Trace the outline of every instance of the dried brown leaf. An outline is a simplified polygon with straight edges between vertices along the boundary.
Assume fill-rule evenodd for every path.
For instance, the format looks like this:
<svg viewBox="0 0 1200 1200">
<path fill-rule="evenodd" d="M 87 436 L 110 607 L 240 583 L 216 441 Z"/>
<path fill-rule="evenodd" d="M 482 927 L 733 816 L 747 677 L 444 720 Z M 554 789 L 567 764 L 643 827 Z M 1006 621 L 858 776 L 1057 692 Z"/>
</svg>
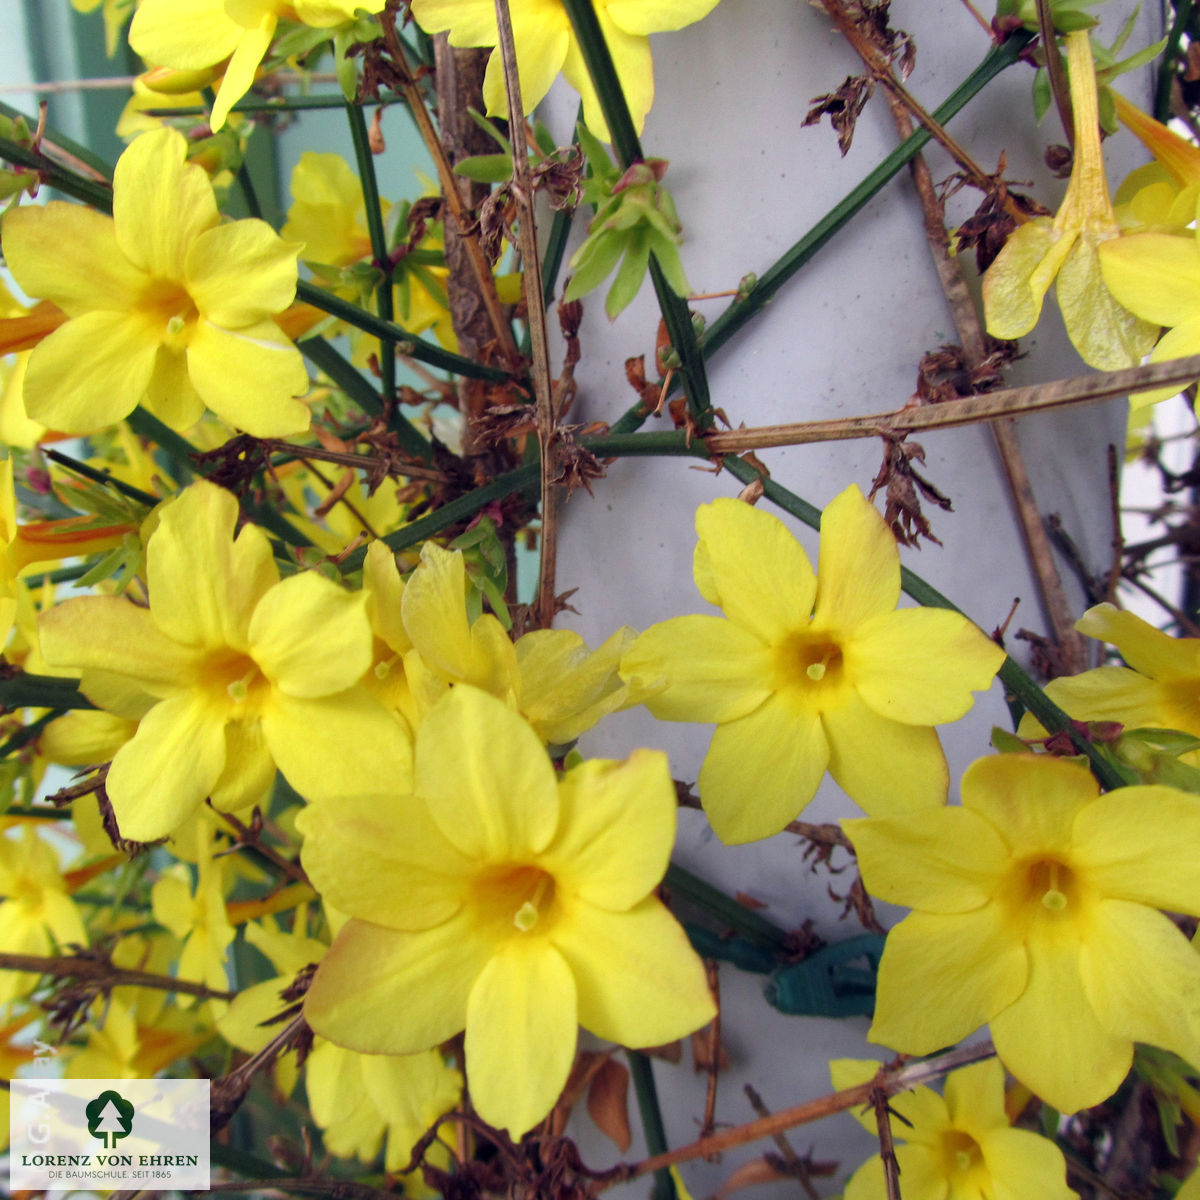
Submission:
<svg viewBox="0 0 1200 1200">
<path fill-rule="evenodd" d="M 606 1056 L 593 1075 L 587 1095 L 587 1111 L 598 1129 L 614 1142 L 620 1152 L 625 1154 L 631 1143 L 631 1135 L 628 1110 L 628 1093 L 629 1073 L 623 1064 Z"/>
</svg>

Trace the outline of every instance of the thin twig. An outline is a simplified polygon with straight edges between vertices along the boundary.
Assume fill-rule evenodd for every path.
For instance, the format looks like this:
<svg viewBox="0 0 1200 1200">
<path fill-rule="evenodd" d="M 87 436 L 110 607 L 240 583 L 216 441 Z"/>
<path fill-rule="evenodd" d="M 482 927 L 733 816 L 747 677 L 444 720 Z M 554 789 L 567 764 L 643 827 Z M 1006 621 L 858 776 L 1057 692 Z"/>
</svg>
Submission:
<svg viewBox="0 0 1200 1200">
<path fill-rule="evenodd" d="M 990 1039 L 936 1057 L 902 1065 L 892 1064 L 883 1066 L 875 1077 L 859 1085 L 795 1105 L 772 1115 L 728 1129 L 661 1154 L 615 1168 L 593 1187 L 592 1194 L 617 1184 L 681 1163 L 746 1144 L 868 1103 L 875 1091 L 890 1096 L 931 1082 L 960 1067 L 994 1056 L 995 1049 Z"/>
<path fill-rule="evenodd" d="M 531 373 L 535 396 L 540 454 L 541 547 L 537 593 L 534 609 L 538 625 L 549 629 L 556 613 L 556 553 L 557 533 L 555 477 L 557 473 L 556 425 L 549 360 L 549 347 L 533 206 L 534 188 L 528 157 L 515 131 L 513 135 L 513 197 L 518 211 L 517 230 L 522 268 L 522 286 L 526 302 L 531 354 Z M 495 0 L 500 52 L 503 60 L 510 130 L 524 131 L 525 121 L 508 0 Z"/>
<path fill-rule="evenodd" d="M 1061 124 L 1069 147 L 1074 148 L 1074 128 L 1073 109 L 1066 71 L 1054 26 L 1050 0 L 1036 0 L 1038 26 L 1052 94 Z"/>
<path fill-rule="evenodd" d="M 233 1000 L 235 993 L 210 988 L 203 984 L 167 976 L 117 967 L 109 960 L 82 954 L 53 957 L 0 953 L 0 970 L 25 971 L 58 978 L 77 979 L 100 984 L 107 988 L 122 986 L 142 987 L 195 996 L 206 999 Z"/>
<path fill-rule="evenodd" d="M 961 0 L 964 5 L 982 28 L 989 36 L 994 37 L 992 27 L 986 19 L 970 0 Z"/>
<path fill-rule="evenodd" d="M 388 51 L 401 74 L 399 85 L 421 137 L 433 161 L 445 199 L 458 234 L 465 245 L 481 298 L 503 355 L 511 364 L 519 357 L 510 326 L 505 319 L 497 293 L 493 273 L 474 230 L 476 223 L 464 206 L 458 188 L 458 182 L 425 105 L 424 97 L 415 82 L 393 20 L 383 18 L 381 25 Z"/>
<path fill-rule="evenodd" d="M 210 1184 L 208 1191 L 230 1193 L 256 1191 L 311 1192 L 335 1200 L 395 1200 L 400 1193 L 390 1190 L 381 1189 L 357 1182 L 317 1176 L 313 1177 L 277 1177 Z"/>
<path fill-rule="evenodd" d="M 890 1121 L 890 1112 L 887 1093 L 881 1089 L 876 1089 L 872 1094 L 870 1100 L 875 1113 L 881 1160 L 883 1167 L 887 1200 L 901 1200 L 899 1177 L 900 1172 L 893 1139 Z"/>
<path fill-rule="evenodd" d="M 712 1134 L 716 1129 L 715 1111 L 721 1051 L 719 966 L 717 960 L 708 957 L 704 961 L 707 984 L 717 1010 L 707 1032 L 708 1050 L 708 1061 L 706 1073 L 706 1095 L 701 1130 L 702 1137 Z"/>
<path fill-rule="evenodd" d="M 811 1181 L 806 1164 L 796 1153 L 785 1135 L 781 1132 L 771 1135 L 784 1161 L 810 1200 L 819 1200 L 819 1194 Z M 749 1102 L 760 1118 L 770 1117 L 770 1112 L 753 1086 L 747 1083 L 743 1089 Z"/>
</svg>

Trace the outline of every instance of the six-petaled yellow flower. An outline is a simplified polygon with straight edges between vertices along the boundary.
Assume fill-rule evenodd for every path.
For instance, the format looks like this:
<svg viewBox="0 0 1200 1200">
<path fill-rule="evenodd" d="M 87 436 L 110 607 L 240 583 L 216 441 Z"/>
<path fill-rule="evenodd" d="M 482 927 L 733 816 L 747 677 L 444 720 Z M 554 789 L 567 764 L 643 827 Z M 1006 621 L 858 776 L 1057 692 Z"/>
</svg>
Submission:
<svg viewBox="0 0 1200 1200">
<path fill-rule="evenodd" d="M 1067 1113 L 1101 1103 L 1117 1089 L 1131 1067 L 1135 1040 L 1162 1047 L 1200 1064 L 1200 954 L 1161 909 L 1200 916 L 1200 797 L 1160 786 L 1122 788 L 1102 795 L 1088 770 L 1064 760 L 1033 755 L 1002 755 L 973 763 L 962 779 L 963 807 L 940 807 L 898 816 L 843 822 L 856 850 L 864 882 L 873 897 L 915 909 L 889 933 L 880 965 L 872 1040 L 905 1053 L 927 1054 L 952 1045 L 987 1022 L 999 1056 L 1013 1075 L 1049 1104 Z"/>
<path fill-rule="evenodd" d="M 3 222 L 4 252 L 17 281 L 28 294 L 54 302 L 70 318 L 36 345 L 25 373 L 24 394 L 28 416 L 60 431 L 84 434 L 121 420 L 141 403 L 174 429 L 185 429 L 199 420 L 206 406 L 228 424 L 260 437 L 284 436 L 308 429 L 310 412 L 298 398 L 309 386 L 302 358 L 272 319 L 293 301 L 297 281 L 296 246 L 283 242 L 265 222 L 253 219 L 222 223 L 210 181 L 202 169 L 185 161 L 186 141 L 176 130 L 163 129 L 140 135 L 120 157 L 114 177 L 112 218 L 78 205 L 59 202 L 10 210 Z"/>
<path fill-rule="evenodd" d="M 621 675 L 654 692 L 645 704 L 660 719 L 718 724 L 698 778 L 701 801 L 717 834 L 727 842 L 745 842 L 778 833 L 813 797 L 826 769 L 864 811 L 883 814 L 945 801 L 948 771 L 934 724 L 959 719 L 972 706 L 972 691 L 987 688 L 1003 660 L 1003 652 L 963 616 L 945 609 L 896 609 L 900 593 L 899 554 L 891 531 L 855 485 L 824 509 L 818 571 L 815 575 L 802 547 L 778 519 L 738 500 L 720 499 L 697 510 L 694 577 L 703 598 L 722 608 L 727 620 L 705 614 L 673 618 L 642 633 L 621 659 Z"/>
<path fill-rule="evenodd" d="M 714 1008 L 701 965 L 682 930 L 653 893 L 667 866 L 675 825 L 675 797 L 663 754 L 641 750 L 623 762 L 590 760 L 558 779 L 537 734 L 504 703 L 468 685 L 457 685 L 425 719 L 416 734 L 414 795 L 374 795 L 310 805 L 298 817 L 305 869 L 327 902 L 351 916 L 318 969 L 305 1003 L 305 1016 L 316 1033 L 363 1053 L 409 1054 L 433 1048 L 465 1028 L 466 1073 L 473 1102 L 481 1117 L 519 1137 L 548 1114 L 568 1078 L 580 1023 L 599 1037 L 630 1046 L 657 1045 L 689 1033 L 712 1019 Z"/>
</svg>

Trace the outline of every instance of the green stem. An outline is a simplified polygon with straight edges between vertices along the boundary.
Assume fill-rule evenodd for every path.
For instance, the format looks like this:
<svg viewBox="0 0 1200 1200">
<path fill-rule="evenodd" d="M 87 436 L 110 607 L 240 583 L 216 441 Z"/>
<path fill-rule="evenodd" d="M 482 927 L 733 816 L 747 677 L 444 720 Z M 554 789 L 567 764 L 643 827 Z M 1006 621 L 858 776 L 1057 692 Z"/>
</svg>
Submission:
<svg viewBox="0 0 1200 1200">
<path fill-rule="evenodd" d="M 382 321 L 392 324 L 394 317 L 392 277 L 392 266 L 388 252 L 382 208 L 369 137 L 361 106 L 347 102 L 346 111 L 365 204 L 365 212 L 374 265 L 382 274 L 382 279 L 376 290 L 377 312 Z M 380 367 L 385 402 L 390 403 L 395 399 L 395 337 L 381 337 Z"/>
<path fill-rule="evenodd" d="M 64 714 L 65 709 L 55 708 L 35 720 L 16 732 L 0 746 L 0 759 L 5 758 L 34 741 L 44 728 L 51 722 Z M 13 813 L 14 809 L 10 808 L 5 813 Z M 38 810 L 39 813 L 47 810 Z"/>
<path fill-rule="evenodd" d="M 237 171 L 236 179 L 250 217 L 261 220 L 263 216 L 262 206 L 245 160 L 244 158 Z"/>
<path fill-rule="evenodd" d="M 267 100 L 251 99 L 240 101 L 231 108 L 232 113 L 262 113 L 341 109 L 345 107 L 346 101 L 341 93 L 325 95 L 271 98 Z M 142 115 L 163 119 L 207 115 L 209 110 L 203 106 L 188 106 L 173 108 L 152 108 L 144 110 Z M 376 107 L 382 105 L 403 103 L 403 96 L 388 94 L 376 99 L 367 99 L 357 102 L 363 107 Z"/>
<path fill-rule="evenodd" d="M 612 143 L 624 168 L 643 160 L 644 156 L 614 64 L 591 0 L 563 0 L 586 66 L 612 137 Z M 650 254 L 650 273 L 670 342 L 680 358 L 680 370 L 692 417 L 701 428 L 712 423 L 711 401 L 704 361 L 695 333 L 686 301 L 670 288 L 655 256 Z"/>
<path fill-rule="evenodd" d="M 1171 115 L 1171 95 L 1184 34 L 1193 12 L 1194 0 L 1173 0 L 1174 17 L 1158 70 L 1153 116 L 1161 123 L 1167 123 Z"/>
<path fill-rule="evenodd" d="M 654 1079 L 652 1061 L 644 1054 L 634 1050 L 626 1051 L 634 1086 L 635 1094 L 642 1121 L 647 1152 L 650 1158 L 667 1152 L 668 1147 Z M 669 1169 L 664 1168 L 654 1172 L 653 1200 L 675 1200 L 677 1192 Z"/>
<path fill-rule="evenodd" d="M 37 172 L 45 184 L 86 203 L 103 212 L 112 213 L 112 192 L 110 188 L 75 173 L 60 165 L 54 160 L 36 152 L 6 138 L 0 137 L 0 158 L 14 164 L 27 167 Z"/>
<path fill-rule="evenodd" d="M 19 673 L 8 679 L 0 679 L 0 705 L 9 710 L 28 707 L 39 708 L 50 708 L 64 711 L 72 709 L 92 709 L 97 707 L 78 691 L 78 679 L 53 676 L 47 676 Z"/>
<path fill-rule="evenodd" d="M 112 180 L 113 172 L 112 166 L 88 148 L 68 137 L 58 129 L 48 124 L 42 130 L 43 140 L 71 155 L 106 179 Z M 14 120 L 23 119 L 31 131 L 37 127 L 37 120 L 15 108 L 0 101 L 0 114 Z"/>
<path fill-rule="evenodd" d="M 385 321 L 357 305 L 345 300 L 302 279 L 297 286 L 297 298 L 358 328 L 383 340 L 392 340 L 395 344 L 398 352 L 432 366 L 466 377 L 504 383 L 510 377 L 503 370 L 477 363 L 460 355 L 449 352 L 412 334 L 393 322 Z"/>
<path fill-rule="evenodd" d="M 785 931 L 705 881 L 674 863 L 670 863 L 663 881 L 673 893 L 708 911 L 748 940 L 774 953 L 786 952 L 791 948 Z"/>
<path fill-rule="evenodd" d="M 128 498 L 140 504 L 151 508 L 159 503 L 159 498 L 127 483 L 115 477 L 107 470 L 100 470 L 54 449 L 43 448 L 44 456 L 71 472 L 113 489 Z"/>
<path fill-rule="evenodd" d="M 383 414 L 383 404 L 379 395 L 371 385 L 333 345 L 322 337 L 316 336 L 296 343 L 298 349 L 364 412 L 370 416 L 378 416 Z"/>
</svg>

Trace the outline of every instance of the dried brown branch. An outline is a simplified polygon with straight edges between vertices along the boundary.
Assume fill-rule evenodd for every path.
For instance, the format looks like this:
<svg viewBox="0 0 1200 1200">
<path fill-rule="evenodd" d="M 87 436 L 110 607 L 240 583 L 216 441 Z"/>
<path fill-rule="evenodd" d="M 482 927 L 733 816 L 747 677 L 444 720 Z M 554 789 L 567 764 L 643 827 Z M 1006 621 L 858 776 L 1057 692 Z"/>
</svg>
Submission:
<svg viewBox="0 0 1200 1200">
<path fill-rule="evenodd" d="M 207 1191 L 231 1193 L 255 1191 L 278 1192 L 310 1192 L 334 1200 L 392 1200 L 405 1191 L 402 1186 L 398 1191 L 378 1188 L 357 1182 L 318 1176 L 306 1177 L 285 1177 L 281 1176 L 211 1184 Z"/>
<path fill-rule="evenodd" d="M 721 1028 L 719 968 L 716 959 L 706 958 L 704 962 L 707 983 L 716 1007 L 716 1014 L 705 1035 L 708 1040 L 708 1061 L 706 1067 L 706 1093 L 701 1132 L 702 1137 L 712 1134 L 716 1129 L 715 1113 L 717 1089 L 721 1055 Z"/>
<path fill-rule="evenodd" d="M 880 1157 L 883 1167 L 887 1200 L 901 1200 L 899 1177 L 899 1165 L 895 1150 L 890 1121 L 890 1110 L 887 1093 L 881 1089 L 875 1089 L 870 1098 L 870 1103 L 874 1109 L 880 1149 Z"/>
<path fill-rule="evenodd" d="M 522 286 L 526 304 L 531 353 L 531 372 L 537 416 L 541 487 L 541 547 L 537 593 L 534 608 L 537 623 L 545 629 L 551 625 L 557 610 L 555 592 L 557 527 L 555 479 L 558 473 L 557 434 L 549 356 L 549 345 L 534 210 L 534 185 L 520 133 L 526 128 L 508 0 L 495 0 L 499 37 L 499 48 L 503 62 L 510 126 L 514 148 L 512 192 L 518 215 L 516 226 L 522 266 Z"/>
<path fill-rule="evenodd" d="M 819 1200 L 819 1194 L 812 1183 L 806 1163 L 796 1153 L 784 1133 L 775 1133 L 772 1137 L 790 1173 L 796 1178 L 802 1189 L 811 1200 Z M 743 1089 L 749 1102 L 761 1119 L 771 1116 L 770 1112 L 753 1086 L 747 1083 Z"/>
<path fill-rule="evenodd" d="M 1054 26 L 1050 0 L 1036 0 L 1037 18 L 1045 63 L 1056 108 L 1068 145 L 1074 149 L 1074 126 L 1073 111 L 1066 71 Z"/>
<path fill-rule="evenodd" d="M 210 988 L 203 984 L 162 975 L 121 968 L 112 963 L 110 959 L 92 952 L 80 953 L 53 957 L 0 953 L 0 970 L 8 970 L 30 972 L 62 979 L 74 979 L 96 984 L 100 990 L 107 991 L 119 986 L 143 987 L 211 999 L 232 1000 L 236 994 Z"/>
</svg>

